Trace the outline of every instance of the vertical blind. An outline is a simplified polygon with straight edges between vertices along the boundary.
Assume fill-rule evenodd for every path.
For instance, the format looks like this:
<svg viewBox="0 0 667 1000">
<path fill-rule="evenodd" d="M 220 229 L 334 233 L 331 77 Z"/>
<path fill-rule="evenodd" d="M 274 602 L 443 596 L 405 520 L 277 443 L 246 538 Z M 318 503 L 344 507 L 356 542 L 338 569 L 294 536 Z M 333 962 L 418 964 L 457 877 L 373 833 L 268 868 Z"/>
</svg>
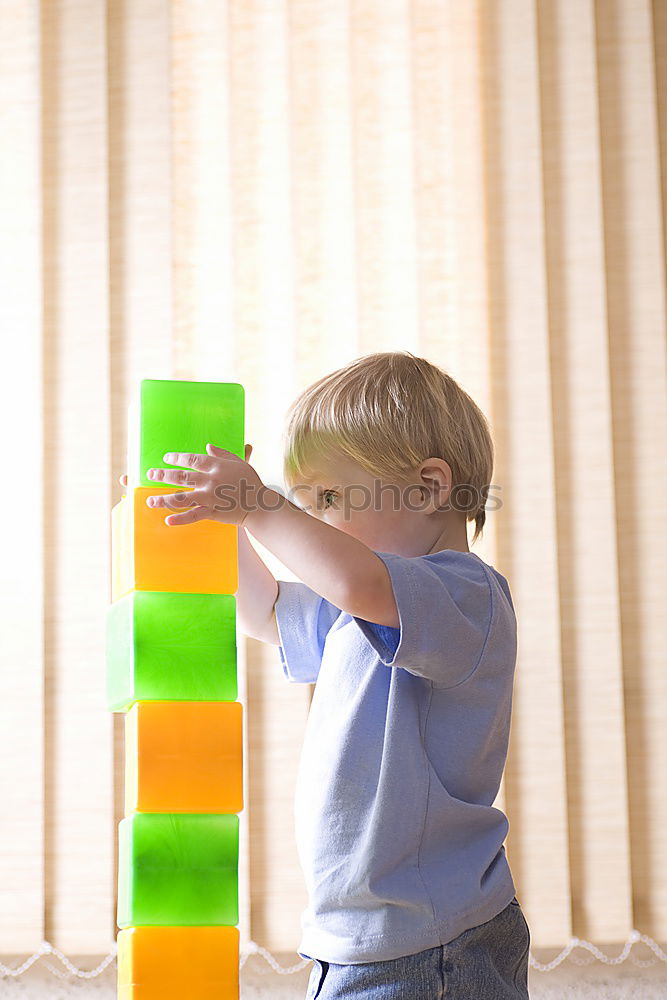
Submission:
<svg viewBox="0 0 667 1000">
<path fill-rule="evenodd" d="M 667 677 L 665 669 L 667 364 L 665 341 L 665 191 L 667 139 L 667 5 L 645 0 L 241 0 L 3 0 L 0 10 L 2 428 L 8 493 L 3 536 L 2 611 L 0 954 L 30 953 L 45 939 L 68 953 L 105 954 L 115 935 L 117 825 L 122 817 L 123 717 L 105 710 L 104 620 L 110 599 L 110 507 L 120 499 L 130 391 L 141 377 L 241 381 L 247 392 L 247 439 L 263 482 L 282 488 L 281 443 L 284 412 L 302 387 L 357 356 L 379 350 L 409 350 L 445 368 L 475 398 L 490 420 L 496 445 L 494 507 L 476 551 L 509 578 L 518 617 L 519 647 L 508 763 L 496 804 L 511 821 L 506 850 L 535 947 L 560 947 L 573 935 L 599 943 L 625 941 L 633 926 L 656 940 L 667 940 Z M 297 948 L 305 890 L 294 844 L 292 796 L 311 688 L 285 682 L 276 649 L 239 635 L 240 696 L 246 704 L 246 793 L 240 861 L 242 938 L 282 952 Z M 292 580 L 291 571 L 255 542 L 276 577 Z"/>
</svg>

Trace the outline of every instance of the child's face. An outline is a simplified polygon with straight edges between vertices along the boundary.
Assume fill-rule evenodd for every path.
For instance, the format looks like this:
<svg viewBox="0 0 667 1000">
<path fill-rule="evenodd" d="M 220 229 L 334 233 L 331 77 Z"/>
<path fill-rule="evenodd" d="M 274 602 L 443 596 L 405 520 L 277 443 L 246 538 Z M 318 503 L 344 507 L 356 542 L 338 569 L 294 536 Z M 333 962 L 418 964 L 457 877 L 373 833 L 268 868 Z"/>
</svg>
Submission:
<svg viewBox="0 0 667 1000">
<path fill-rule="evenodd" d="M 436 522 L 425 515 L 424 501 L 418 485 L 418 478 L 403 484 L 390 480 L 376 478 L 352 460 L 341 457 L 320 462 L 307 482 L 294 486 L 292 500 L 312 515 L 357 538 L 373 550 L 393 552 L 405 555 L 416 555 L 428 550 L 433 540 Z"/>
</svg>

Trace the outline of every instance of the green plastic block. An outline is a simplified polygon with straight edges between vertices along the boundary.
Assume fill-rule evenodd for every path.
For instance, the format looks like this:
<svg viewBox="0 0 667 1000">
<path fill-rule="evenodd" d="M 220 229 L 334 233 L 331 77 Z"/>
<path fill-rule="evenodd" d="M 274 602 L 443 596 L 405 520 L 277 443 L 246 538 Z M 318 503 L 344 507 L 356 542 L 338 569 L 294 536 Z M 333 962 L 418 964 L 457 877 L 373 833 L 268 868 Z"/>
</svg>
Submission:
<svg viewBox="0 0 667 1000">
<path fill-rule="evenodd" d="M 148 468 L 183 468 L 165 462 L 163 457 L 166 452 L 180 452 L 206 454 L 206 444 L 209 442 L 244 458 L 244 389 L 241 383 L 143 379 L 140 384 L 138 399 L 134 397 L 129 407 L 128 444 L 128 487 L 155 486 L 157 481 L 147 478 Z"/>
<path fill-rule="evenodd" d="M 206 814 L 134 813 L 119 822 L 119 861 L 117 923 L 119 928 L 143 925 L 236 925 L 238 921 L 238 859 L 239 817 L 235 814 Z"/>
<path fill-rule="evenodd" d="M 106 617 L 107 707 L 110 712 L 125 712 L 137 701 L 177 700 L 182 701 L 236 701 L 237 695 L 236 602 L 235 595 L 144 591 L 132 591 L 108 606 Z"/>
</svg>

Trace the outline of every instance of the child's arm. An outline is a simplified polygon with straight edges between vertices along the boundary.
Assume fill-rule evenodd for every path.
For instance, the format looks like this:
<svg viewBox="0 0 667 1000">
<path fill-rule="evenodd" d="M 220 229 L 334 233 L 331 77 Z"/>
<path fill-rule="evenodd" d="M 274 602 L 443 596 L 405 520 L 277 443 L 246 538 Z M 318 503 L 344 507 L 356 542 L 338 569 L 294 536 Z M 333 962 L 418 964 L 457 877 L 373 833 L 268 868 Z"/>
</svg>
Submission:
<svg viewBox="0 0 667 1000">
<path fill-rule="evenodd" d="M 246 515 L 244 527 L 312 590 L 342 611 L 375 623 L 398 627 L 399 619 L 390 577 L 383 561 L 364 543 L 345 532 L 309 514 L 275 491 L 264 486 L 263 503 Z M 264 629 L 274 628 L 274 618 L 264 619 Z"/>
<path fill-rule="evenodd" d="M 239 582 L 236 597 L 237 625 L 243 633 L 259 640 L 277 645 L 280 643 L 273 607 L 278 594 L 278 585 L 273 575 L 258 554 L 248 538 L 245 529 L 238 528 L 238 570 Z M 122 474 L 119 478 L 121 484 L 125 489 L 128 485 L 127 474 Z"/>
<path fill-rule="evenodd" d="M 240 527 L 238 531 L 238 564 L 239 582 L 236 594 L 237 623 L 241 631 L 250 637 L 279 646 L 279 637 L 273 609 L 278 593 L 278 583 L 251 543 L 244 528 Z"/>
</svg>

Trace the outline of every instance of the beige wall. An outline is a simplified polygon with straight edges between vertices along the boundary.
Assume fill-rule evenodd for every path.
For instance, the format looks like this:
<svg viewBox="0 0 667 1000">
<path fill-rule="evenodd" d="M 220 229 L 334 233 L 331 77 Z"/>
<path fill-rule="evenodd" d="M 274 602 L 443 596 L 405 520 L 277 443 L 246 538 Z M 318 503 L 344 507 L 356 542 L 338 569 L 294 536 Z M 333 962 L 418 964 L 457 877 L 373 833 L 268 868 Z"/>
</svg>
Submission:
<svg viewBox="0 0 667 1000">
<path fill-rule="evenodd" d="M 299 389 L 334 367 L 373 350 L 408 349 L 446 368 L 482 406 L 493 426 L 502 509 L 490 513 L 478 552 L 510 578 L 520 626 L 511 747 L 498 804 L 510 818 L 507 852 L 535 946 L 564 946 L 571 934 L 596 942 L 624 942 L 633 926 L 657 940 L 667 940 L 666 514 L 665 189 L 667 6 L 645 0 L 227 0 L 41 0 L 8 0 L 0 5 L 0 229 L 3 456 L 9 503 L 4 505 L 0 727 L 0 953 L 34 952 L 44 938 L 73 955 L 105 953 L 115 934 L 116 832 L 122 813 L 122 716 L 105 712 L 104 618 L 110 597 L 110 512 L 125 465 L 126 408 L 131 388 L 143 377 L 242 381 L 247 393 L 247 440 L 264 481 L 281 483 L 281 419 Z M 292 836 L 292 793 L 310 691 L 283 680 L 276 649 L 240 637 L 242 691 L 247 707 L 247 807 L 242 816 L 242 938 L 278 951 L 296 948 L 305 893 Z M 263 551 L 278 577 L 292 575 Z"/>
</svg>

